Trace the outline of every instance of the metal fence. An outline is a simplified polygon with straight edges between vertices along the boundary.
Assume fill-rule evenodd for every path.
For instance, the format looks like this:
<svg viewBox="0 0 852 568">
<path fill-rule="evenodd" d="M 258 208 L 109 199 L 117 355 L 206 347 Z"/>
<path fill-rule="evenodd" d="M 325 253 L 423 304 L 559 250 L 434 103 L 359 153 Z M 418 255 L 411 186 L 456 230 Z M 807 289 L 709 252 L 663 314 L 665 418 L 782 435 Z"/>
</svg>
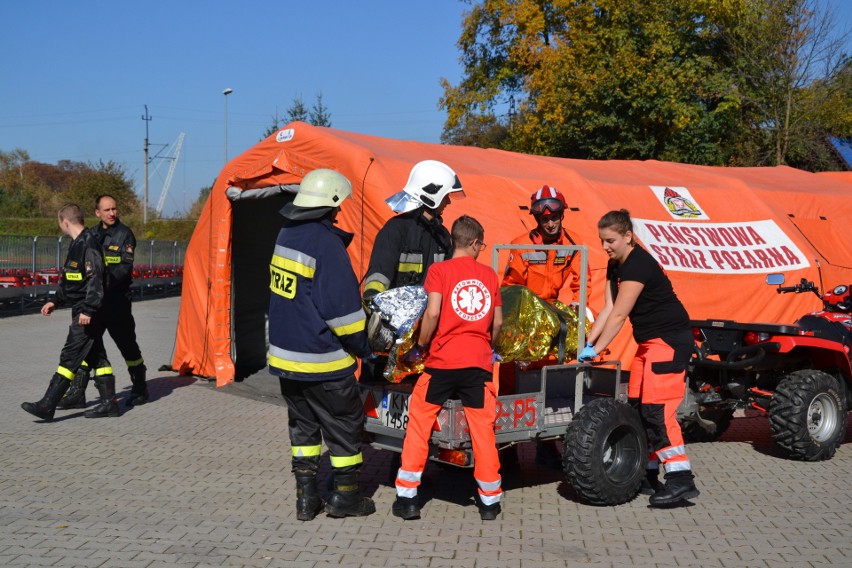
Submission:
<svg viewBox="0 0 852 568">
<path fill-rule="evenodd" d="M 71 241 L 70 237 L 0 235 L 0 287 L 23 287 L 32 285 L 57 283 L 58 275 Z M 188 241 L 143 240 L 138 242 L 135 254 L 134 279 L 158 278 L 181 276 L 186 249 Z"/>
<path fill-rule="evenodd" d="M 30 312 L 39 309 L 58 287 L 60 270 L 72 239 L 63 237 L 0 235 L 0 317 Z M 137 242 L 133 275 L 134 281 L 131 291 L 136 299 L 161 297 L 180 293 L 187 241 L 142 240 Z"/>
</svg>

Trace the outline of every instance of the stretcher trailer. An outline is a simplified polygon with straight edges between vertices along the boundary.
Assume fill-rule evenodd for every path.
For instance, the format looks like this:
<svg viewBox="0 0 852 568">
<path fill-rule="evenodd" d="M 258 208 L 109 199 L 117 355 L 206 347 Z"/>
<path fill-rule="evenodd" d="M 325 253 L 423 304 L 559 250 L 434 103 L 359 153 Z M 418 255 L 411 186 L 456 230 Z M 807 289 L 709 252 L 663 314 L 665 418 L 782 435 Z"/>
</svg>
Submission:
<svg viewBox="0 0 852 568">
<path fill-rule="evenodd" d="M 516 365 L 515 389 L 511 394 L 499 394 L 496 399 L 495 433 L 498 450 L 504 450 L 516 444 L 534 441 L 560 440 L 562 444 L 563 471 L 579 498 L 593 505 L 616 505 L 632 500 L 638 493 L 645 474 L 648 452 L 646 437 L 638 412 L 627 403 L 627 384 L 618 361 L 548 365 L 534 371 L 523 371 Z M 368 442 L 375 448 L 401 453 L 408 420 L 409 399 L 415 383 L 412 377 L 395 384 L 386 382 L 360 383 L 366 413 L 365 434 Z M 429 460 L 461 467 L 473 467 L 472 445 L 461 401 L 449 400 L 443 406 L 433 427 L 429 451 Z M 585 301 L 585 281 L 581 293 L 581 307 Z M 582 250 L 584 260 L 586 247 L 565 247 Z M 494 248 L 508 248 L 505 244 Z"/>
</svg>

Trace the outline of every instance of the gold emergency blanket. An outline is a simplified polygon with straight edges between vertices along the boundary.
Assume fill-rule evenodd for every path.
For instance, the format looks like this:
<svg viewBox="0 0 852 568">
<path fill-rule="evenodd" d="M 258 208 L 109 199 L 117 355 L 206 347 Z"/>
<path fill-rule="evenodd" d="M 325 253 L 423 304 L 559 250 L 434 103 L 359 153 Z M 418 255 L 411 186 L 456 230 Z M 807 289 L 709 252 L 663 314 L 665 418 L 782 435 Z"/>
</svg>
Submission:
<svg viewBox="0 0 852 568">
<path fill-rule="evenodd" d="M 519 361 L 528 362 L 540 361 L 550 356 L 558 359 L 560 347 L 564 350 L 564 361 L 569 361 L 576 358 L 578 317 L 574 309 L 558 301 L 551 303 L 544 301 L 525 286 L 509 286 L 501 288 L 503 323 L 497 343 L 497 350 L 505 362 Z M 425 295 L 398 289 L 381 293 L 386 301 L 382 307 L 384 317 L 398 319 L 405 323 L 398 324 L 396 331 L 403 331 L 402 336 L 397 336 L 388 353 L 388 361 L 382 375 L 390 382 L 399 384 L 406 376 L 424 372 L 424 358 L 415 363 L 404 362 L 404 357 L 415 344 L 419 333 L 419 318 L 425 309 Z"/>
<path fill-rule="evenodd" d="M 501 288 L 503 323 L 497 343 L 497 350 L 504 362 L 519 361 L 533 362 L 542 360 L 548 356 L 559 357 L 560 345 L 564 350 L 564 361 L 569 361 L 576 358 L 578 335 L 578 316 L 574 309 L 558 301 L 550 303 L 540 298 L 525 286 L 509 286 Z M 587 334 L 590 328 L 587 322 L 586 329 Z"/>
<path fill-rule="evenodd" d="M 405 334 L 395 342 L 389 353 L 387 364 L 383 372 L 383 376 L 391 383 L 399 383 L 406 377 L 410 375 L 422 373 L 425 367 L 424 363 L 426 356 L 414 363 L 408 363 L 403 358 L 414 345 L 419 332 L 419 320 L 416 326 Z"/>
</svg>

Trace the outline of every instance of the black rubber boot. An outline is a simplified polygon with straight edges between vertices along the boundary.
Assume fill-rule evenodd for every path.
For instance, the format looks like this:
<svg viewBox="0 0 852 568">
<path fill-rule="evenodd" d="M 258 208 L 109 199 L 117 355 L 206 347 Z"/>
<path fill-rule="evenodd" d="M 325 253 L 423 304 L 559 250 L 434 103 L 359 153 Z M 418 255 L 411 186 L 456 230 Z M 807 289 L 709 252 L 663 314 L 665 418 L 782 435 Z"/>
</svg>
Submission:
<svg viewBox="0 0 852 568">
<path fill-rule="evenodd" d="M 149 399 L 148 387 L 146 380 L 146 367 L 143 363 L 136 366 L 128 368 L 132 384 L 130 396 L 126 402 L 126 406 L 131 407 L 141 405 L 146 403 Z"/>
<path fill-rule="evenodd" d="M 668 473 L 665 476 L 666 482 L 664 487 L 651 496 L 649 502 L 652 507 L 665 507 L 674 505 L 686 500 L 697 497 L 700 493 L 694 483 L 694 477 L 691 471 L 683 471 Z"/>
<path fill-rule="evenodd" d="M 392 514 L 405 520 L 419 519 L 421 515 L 417 497 L 405 497 L 397 496 L 392 506 Z"/>
<path fill-rule="evenodd" d="M 309 521 L 314 519 L 323 509 L 324 504 L 317 491 L 316 476 L 316 472 L 311 470 L 304 471 L 300 470 L 295 472 L 295 476 L 297 484 L 297 519 L 301 521 Z"/>
<path fill-rule="evenodd" d="M 325 512 L 332 517 L 366 516 L 375 512 L 375 504 L 371 498 L 359 496 L 358 472 L 334 473 L 334 490 L 325 507 Z"/>
<path fill-rule="evenodd" d="M 495 520 L 501 512 L 501 506 L 499 502 L 489 505 L 479 505 L 479 511 L 481 520 Z"/>
<path fill-rule="evenodd" d="M 117 417 L 120 415 L 120 411 L 115 392 L 115 375 L 95 376 L 94 381 L 101 398 L 101 402 L 95 407 L 84 414 L 86 418 Z"/>
<path fill-rule="evenodd" d="M 34 416 L 37 416 L 46 422 L 53 420 L 53 413 L 56 412 L 56 406 L 62 398 L 65 393 L 71 386 L 71 381 L 70 381 L 58 373 L 54 373 L 49 385 L 47 385 L 47 390 L 39 402 L 25 402 L 21 403 L 21 407 Z"/>
<path fill-rule="evenodd" d="M 57 409 L 84 409 L 86 406 L 86 401 L 85 392 L 90 379 L 90 369 L 82 365 L 77 371 L 72 381 L 70 387 L 62 399 L 57 406 Z"/>
<path fill-rule="evenodd" d="M 640 493 L 644 495 L 653 495 L 660 491 L 663 487 L 659 480 L 659 469 L 648 469 L 646 472 L 646 476 L 643 480 L 640 489 Z"/>
</svg>

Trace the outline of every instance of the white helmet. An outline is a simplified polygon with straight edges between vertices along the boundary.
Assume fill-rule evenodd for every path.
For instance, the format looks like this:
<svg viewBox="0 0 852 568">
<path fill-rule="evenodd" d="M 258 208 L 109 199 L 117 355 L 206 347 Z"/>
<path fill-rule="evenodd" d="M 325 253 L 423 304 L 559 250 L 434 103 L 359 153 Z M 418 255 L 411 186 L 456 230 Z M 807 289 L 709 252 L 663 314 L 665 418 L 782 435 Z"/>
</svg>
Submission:
<svg viewBox="0 0 852 568">
<path fill-rule="evenodd" d="M 442 162 L 431 160 L 425 160 L 414 165 L 412 169 L 407 183 L 401 192 L 396 193 L 386 200 L 391 209 L 398 213 L 408 212 L 424 205 L 430 209 L 436 209 L 448 194 L 453 198 L 461 198 L 465 197 L 464 191 L 456 174 L 451 168 Z"/>
<path fill-rule="evenodd" d="M 338 207 L 352 192 L 352 187 L 350 181 L 340 173 L 329 169 L 318 169 L 310 172 L 302 179 L 297 195 L 293 201 L 294 206 L 304 208 L 329 207 Z"/>
</svg>

